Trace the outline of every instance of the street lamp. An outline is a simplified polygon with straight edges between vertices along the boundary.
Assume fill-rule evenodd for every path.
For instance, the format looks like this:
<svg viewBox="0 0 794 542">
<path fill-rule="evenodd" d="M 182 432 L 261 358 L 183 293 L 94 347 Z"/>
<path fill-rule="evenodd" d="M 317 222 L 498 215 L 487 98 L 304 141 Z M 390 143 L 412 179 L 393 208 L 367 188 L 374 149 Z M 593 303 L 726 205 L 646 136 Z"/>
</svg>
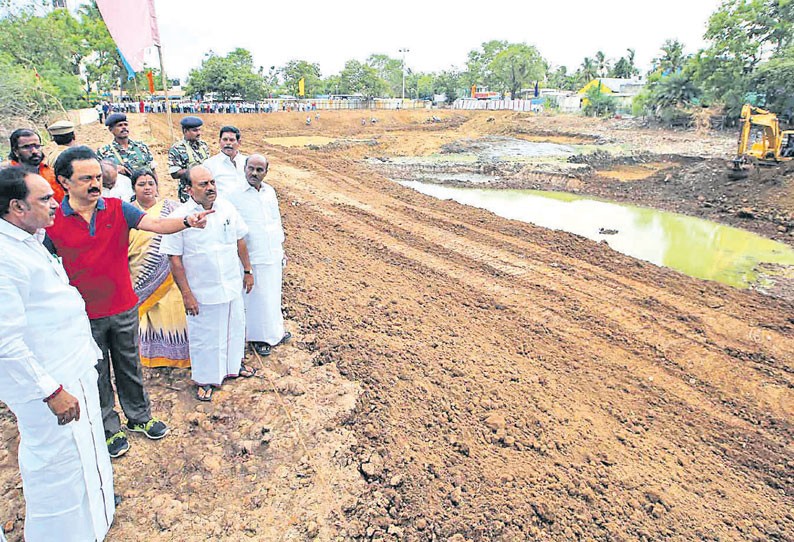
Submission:
<svg viewBox="0 0 794 542">
<path fill-rule="evenodd" d="M 408 48 L 402 48 L 397 51 L 402 53 L 402 98 L 404 101 L 405 95 L 405 54 L 410 51 Z"/>
</svg>

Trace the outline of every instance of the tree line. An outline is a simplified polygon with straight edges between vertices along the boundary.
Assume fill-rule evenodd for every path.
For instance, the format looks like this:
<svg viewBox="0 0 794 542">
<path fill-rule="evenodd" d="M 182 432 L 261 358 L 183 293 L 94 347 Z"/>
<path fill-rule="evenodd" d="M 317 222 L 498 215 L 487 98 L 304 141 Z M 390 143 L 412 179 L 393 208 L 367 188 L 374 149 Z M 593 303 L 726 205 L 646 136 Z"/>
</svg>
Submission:
<svg viewBox="0 0 794 542">
<path fill-rule="evenodd" d="M 220 99 L 240 98 L 249 102 L 284 94 L 297 96 L 299 81 L 303 78 L 307 97 L 328 94 L 359 94 L 370 97 L 401 97 L 405 72 L 405 97 L 426 98 L 442 93 L 450 100 L 469 94 L 472 85 L 512 96 L 535 85 L 566 90 L 578 90 L 592 79 L 602 77 L 629 78 L 643 74 L 647 84 L 634 103 L 634 113 L 661 117 L 703 105 L 721 105 L 729 115 L 736 115 L 747 99 L 779 113 L 792 113 L 791 83 L 794 67 L 794 0 L 724 0 L 708 20 L 704 36 L 708 46 L 692 54 L 686 54 L 684 44 L 673 38 L 662 43 L 649 71 L 642 74 L 635 61 L 635 49 L 629 48 L 618 59 L 610 59 L 600 50 L 588 56 L 573 70 L 549 62 L 534 45 L 496 40 L 486 42 L 469 52 L 465 65 L 435 72 L 416 72 L 397 58 L 384 54 L 372 54 L 363 60 L 349 59 L 339 73 L 323 75 L 317 62 L 293 59 L 282 66 L 256 66 L 250 51 L 239 48 L 223 56 L 210 50 L 190 73 L 184 89 L 190 97 L 212 93 Z M 48 4 L 42 0 L 29 0 L 26 8 L 10 0 L 0 1 L 0 116 L 25 116 L 34 119 L 59 105 L 68 108 L 86 104 L 83 96 L 90 87 L 105 90 L 118 87 L 121 81 L 126 92 L 136 97 L 149 89 L 144 73 L 139 73 L 133 81 L 127 81 L 121 59 L 94 3 L 82 5 L 74 16 L 64 9 L 40 14 L 33 8 Z M 612 110 L 608 97 L 591 92 L 596 114 Z M 155 73 L 155 82 L 160 89 L 160 75 Z"/>
</svg>

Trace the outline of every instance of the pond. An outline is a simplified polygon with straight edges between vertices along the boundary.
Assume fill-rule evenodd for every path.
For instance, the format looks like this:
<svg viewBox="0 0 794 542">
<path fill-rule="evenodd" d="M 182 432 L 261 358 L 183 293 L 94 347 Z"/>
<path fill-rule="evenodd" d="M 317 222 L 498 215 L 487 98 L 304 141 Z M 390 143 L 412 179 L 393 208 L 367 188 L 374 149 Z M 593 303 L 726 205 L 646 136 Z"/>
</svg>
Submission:
<svg viewBox="0 0 794 542">
<path fill-rule="evenodd" d="M 568 193 L 525 190 L 509 190 L 455 187 L 412 181 L 398 181 L 402 185 L 440 199 L 448 199 L 490 211 L 500 216 L 580 235 L 596 241 L 606 240 L 611 248 L 624 254 L 677 270 L 691 276 L 746 288 L 759 282 L 759 264 L 775 264 L 783 266 L 794 266 L 794 249 L 786 245 L 743 230 L 684 215 L 594 199 Z"/>
</svg>

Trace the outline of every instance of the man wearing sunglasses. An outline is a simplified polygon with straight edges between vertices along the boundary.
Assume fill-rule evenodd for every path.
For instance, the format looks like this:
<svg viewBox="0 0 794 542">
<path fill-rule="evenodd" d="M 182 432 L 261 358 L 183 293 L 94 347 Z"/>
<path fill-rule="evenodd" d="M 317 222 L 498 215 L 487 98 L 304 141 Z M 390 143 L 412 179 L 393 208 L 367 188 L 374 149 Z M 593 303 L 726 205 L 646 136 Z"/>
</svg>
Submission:
<svg viewBox="0 0 794 542">
<path fill-rule="evenodd" d="M 54 199 L 60 203 L 64 196 L 64 190 L 57 181 L 52 167 L 44 162 L 44 155 L 41 143 L 41 139 L 37 133 L 29 129 L 21 128 L 14 131 L 10 136 L 10 149 L 7 165 L 20 166 L 43 177 L 47 180 L 54 192 Z"/>
</svg>

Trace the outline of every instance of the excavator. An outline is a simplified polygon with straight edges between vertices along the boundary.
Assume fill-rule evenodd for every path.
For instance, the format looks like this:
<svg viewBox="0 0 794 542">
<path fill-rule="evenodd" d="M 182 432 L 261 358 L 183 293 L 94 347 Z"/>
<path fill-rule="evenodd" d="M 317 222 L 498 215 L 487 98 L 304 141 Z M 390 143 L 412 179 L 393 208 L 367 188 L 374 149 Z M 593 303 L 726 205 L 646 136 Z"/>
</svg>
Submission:
<svg viewBox="0 0 794 542">
<path fill-rule="evenodd" d="M 740 118 L 741 126 L 737 154 L 733 161 L 733 170 L 729 175 L 733 180 L 748 177 L 747 165 L 772 166 L 794 159 L 794 130 L 781 130 L 779 120 L 775 114 L 749 104 L 745 104 L 742 109 Z"/>
</svg>

